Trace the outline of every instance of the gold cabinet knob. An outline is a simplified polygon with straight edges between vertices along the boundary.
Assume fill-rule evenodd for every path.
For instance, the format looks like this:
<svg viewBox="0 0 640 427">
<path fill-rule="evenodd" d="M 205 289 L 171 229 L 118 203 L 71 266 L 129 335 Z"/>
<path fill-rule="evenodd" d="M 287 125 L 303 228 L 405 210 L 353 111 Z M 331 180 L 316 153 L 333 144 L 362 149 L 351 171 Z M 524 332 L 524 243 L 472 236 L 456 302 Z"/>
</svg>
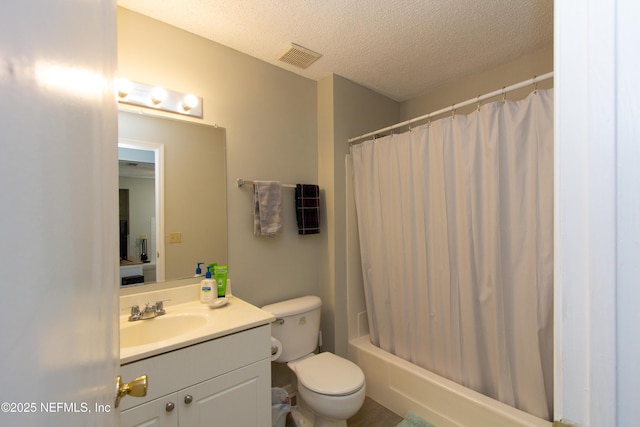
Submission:
<svg viewBox="0 0 640 427">
<path fill-rule="evenodd" d="M 138 397 L 142 397 L 146 396 L 148 384 L 146 375 L 142 375 L 129 383 L 122 383 L 120 375 L 116 378 L 116 390 L 115 407 L 116 409 L 119 405 L 121 398 L 127 395 Z"/>
</svg>

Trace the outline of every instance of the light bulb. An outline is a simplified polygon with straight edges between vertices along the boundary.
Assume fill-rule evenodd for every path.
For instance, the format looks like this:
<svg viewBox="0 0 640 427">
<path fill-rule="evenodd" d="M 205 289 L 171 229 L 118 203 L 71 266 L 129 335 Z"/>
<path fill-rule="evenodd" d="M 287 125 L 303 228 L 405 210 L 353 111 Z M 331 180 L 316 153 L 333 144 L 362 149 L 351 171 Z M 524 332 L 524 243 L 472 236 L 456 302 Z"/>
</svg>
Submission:
<svg viewBox="0 0 640 427">
<path fill-rule="evenodd" d="M 133 83 L 129 80 L 125 78 L 118 78 L 116 84 L 119 98 L 124 98 L 128 96 L 131 92 L 133 88 Z"/>
<path fill-rule="evenodd" d="M 195 95 L 191 94 L 186 94 L 183 99 L 182 106 L 185 111 L 188 111 L 195 107 L 199 104 L 199 100 Z"/>
<path fill-rule="evenodd" d="M 167 98 L 167 92 L 164 88 L 160 87 L 155 87 L 151 92 L 151 100 L 154 105 L 158 105 L 164 102 Z"/>
</svg>

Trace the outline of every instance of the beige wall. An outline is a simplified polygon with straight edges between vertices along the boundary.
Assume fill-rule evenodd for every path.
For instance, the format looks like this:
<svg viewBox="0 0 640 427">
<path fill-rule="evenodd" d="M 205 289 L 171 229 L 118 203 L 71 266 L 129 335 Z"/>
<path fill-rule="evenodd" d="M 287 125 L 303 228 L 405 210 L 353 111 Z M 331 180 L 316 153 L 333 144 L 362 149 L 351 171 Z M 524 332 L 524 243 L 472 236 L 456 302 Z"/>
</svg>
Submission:
<svg viewBox="0 0 640 427">
<path fill-rule="evenodd" d="M 204 98 L 204 119 L 198 121 L 223 127 L 226 133 L 227 165 L 229 273 L 235 294 L 257 305 L 306 294 L 319 294 L 318 261 L 320 244 L 318 236 L 301 236 L 297 234 L 293 194 L 291 190 L 284 189 L 284 233 L 274 238 L 253 237 L 252 220 L 252 194 L 250 185 L 239 189 L 235 186 L 235 178 L 277 180 L 286 183 L 318 183 L 316 83 L 208 40 L 125 9 L 118 8 L 118 72 L 120 76 L 144 83 L 161 85 L 180 92 L 192 92 Z"/>
<path fill-rule="evenodd" d="M 338 75 L 332 75 L 318 82 L 318 146 L 319 180 L 324 190 L 327 225 L 327 233 L 322 234 L 322 244 L 320 260 L 321 296 L 324 302 L 322 330 L 324 335 L 325 349 L 335 352 L 340 355 L 346 355 L 348 338 L 347 317 L 348 296 L 347 291 L 347 270 L 346 187 L 345 159 L 349 146 L 347 142 L 348 138 L 384 126 L 391 125 L 399 120 L 400 104 Z"/>
<path fill-rule="evenodd" d="M 422 95 L 403 102 L 401 106 L 401 117 L 402 121 L 427 114 L 476 97 L 525 80 L 553 71 L 553 46 L 550 45 L 531 54 L 523 56 L 514 61 L 499 66 L 493 69 L 451 82 L 446 83 Z M 507 94 L 507 99 L 515 100 L 524 98 L 527 94 L 531 92 L 532 88 L 523 88 Z M 541 89 L 552 87 L 552 80 L 548 80 L 537 85 Z M 459 114 L 467 114 L 476 107 L 470 106 L 455 112 Z M 491 99 L 483 102 L 485 103 L 495 101 Z"/>
</svg>

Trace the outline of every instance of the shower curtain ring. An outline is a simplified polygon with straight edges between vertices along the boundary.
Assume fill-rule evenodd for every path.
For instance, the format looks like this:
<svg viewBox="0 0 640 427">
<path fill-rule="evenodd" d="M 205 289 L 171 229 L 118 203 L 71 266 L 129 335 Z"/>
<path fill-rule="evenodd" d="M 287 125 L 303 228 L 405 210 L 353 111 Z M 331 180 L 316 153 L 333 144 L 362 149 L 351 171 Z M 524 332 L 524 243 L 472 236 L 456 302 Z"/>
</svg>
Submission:
<svg viewBox="0 0 640 427">
<path fill-rule="evenodd" d="M 477 111 L 480 112 L 481 103 L 480 99 L 480 95 L 478 95 L 477 100 Z"/>
<path fill-rule="evenodd" d="M 455 104 L 452 104 L 451 110 L 452 108 L 452 114 L 451 119 L 454 120 L 455 118 L 455 112 L 456 112 L 455 108 Z"/>
<path fill-rule="evenodd" d="M 503 86 L 502 91 L 502 102 L 505 103 L 506 101 L 506 95 L 505 88 L 507 88 Z"/>
<path fill-rule="evenodd" d="M 533 78 L 534 89 L 533 93 L 536 94 L 537 94 L 538 88 L 538 82 L 536 80 L 537 76 L 535 74 Z"/>
</svg>

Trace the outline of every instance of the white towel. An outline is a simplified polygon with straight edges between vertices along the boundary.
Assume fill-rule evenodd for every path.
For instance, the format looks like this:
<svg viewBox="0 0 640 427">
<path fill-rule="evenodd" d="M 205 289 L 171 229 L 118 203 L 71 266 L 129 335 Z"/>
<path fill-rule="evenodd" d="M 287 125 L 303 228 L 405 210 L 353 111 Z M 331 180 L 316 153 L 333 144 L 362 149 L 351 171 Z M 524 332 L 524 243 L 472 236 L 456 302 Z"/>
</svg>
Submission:
<svg viewBox="0 0 640 427">
<path fill-rule="evenodd" d="M 272 237 L 280 233 L 282 229 L 281 218 L 282 204 L 281 183 L 277 181 L 254 181 L 254 235 Z"/>
</svg>

